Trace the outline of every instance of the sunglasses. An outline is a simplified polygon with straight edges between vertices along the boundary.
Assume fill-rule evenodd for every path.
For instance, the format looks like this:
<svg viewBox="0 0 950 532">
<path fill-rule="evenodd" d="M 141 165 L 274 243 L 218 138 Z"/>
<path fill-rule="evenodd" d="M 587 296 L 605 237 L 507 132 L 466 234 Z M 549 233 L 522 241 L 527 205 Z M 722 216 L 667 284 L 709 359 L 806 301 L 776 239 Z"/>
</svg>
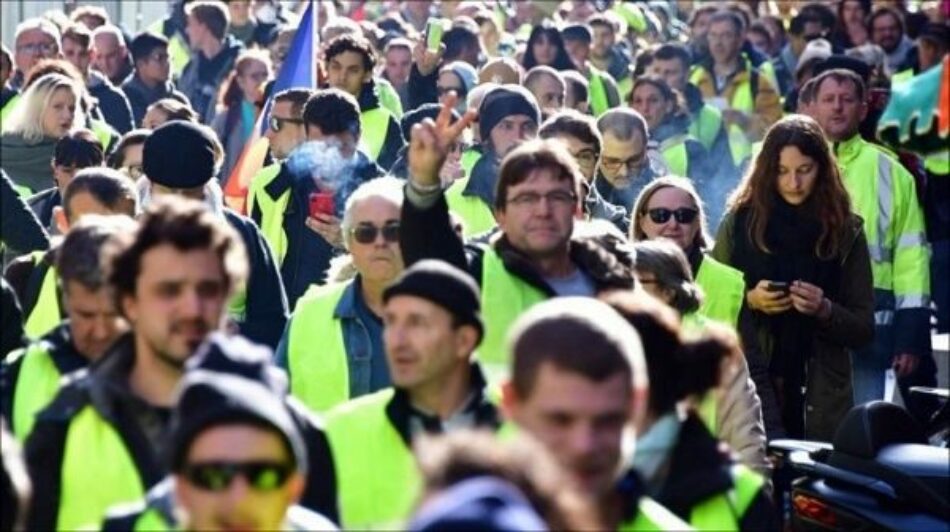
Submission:
<svg viewBox="0 0 950 532">
<path fill-rule="evenodd" d="M 302 119 L 286 118 L 271 116 L 269 119 L 269 128 L 275 132 L 280 132 L 282 128 L 284 123 L 303 124 L 304 122 Z"/>
<path fill-rule="evenodd" d="M 676 222 L 680 224 L 690 224 L 695 220 L 698 214 L 698 210 L 684 207 L 673 210 L 665 208 L 656 208 L 648 210 L 647 213 L 653 223 L 660 224 L 667 223 L 671 217 L 675 218 Z"/>
<path fill-rule="evenodd" d="M 399 232 L 400 228 L 398 222 L 391 222 L 380 228 L 374 225 L 368 224 L 362 224 L 350 230 L 355 241 L 361 244 L 371 244 L 375 242 L 379 233 L 382 233 L 383 238 L 386 243 L 397 243 L 399 240 Z"/>
<path fill-rule="evenodd" d="M 263 492 L 276 490 L 284 485 L 295 470 L 293 465 L 281 462 L 257 461 L 249 462 L 208 462 L 186 465 L 184 469 L 184 475 L 190 483 L 206 491 L 219 492 L 228 489 L 239 475 L 243 477 L 250 487 L 257 491 Z"/>
</svg>

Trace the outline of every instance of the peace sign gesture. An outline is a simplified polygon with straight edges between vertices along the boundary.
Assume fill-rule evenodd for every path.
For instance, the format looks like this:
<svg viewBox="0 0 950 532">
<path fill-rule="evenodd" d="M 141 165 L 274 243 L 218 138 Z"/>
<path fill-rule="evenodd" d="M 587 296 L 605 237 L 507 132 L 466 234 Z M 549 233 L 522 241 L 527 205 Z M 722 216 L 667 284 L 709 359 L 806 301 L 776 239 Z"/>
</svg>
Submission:
<svg viewBox="0 0 950 532">
<path fill-rule="evenodd" d="M 408 167 L 411 180 L 421 187 L 430 187 L 440 184 L 439 173 L 451 146 L 467 127 L 473 122 L 477 115 L 476 110 L 470 109 L 455 123 L 451 124 L 451 113 L 459 97 L 453 92 L 447 96 L 435 121 L 429 118 L 413 126 L 410 137 L 410 143 L 408 153 Z"/>
</svg>

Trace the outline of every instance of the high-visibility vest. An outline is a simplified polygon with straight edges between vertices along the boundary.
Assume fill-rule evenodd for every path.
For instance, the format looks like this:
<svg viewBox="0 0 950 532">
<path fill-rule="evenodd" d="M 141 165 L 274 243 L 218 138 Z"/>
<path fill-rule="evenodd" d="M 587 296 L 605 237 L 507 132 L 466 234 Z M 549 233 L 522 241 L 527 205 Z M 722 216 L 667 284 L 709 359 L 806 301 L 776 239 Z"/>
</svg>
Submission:
<svg viewBox="0 0 950 532">
<path fill-rule="evenodd" d="M 489 382 L 494 384 L 507 374 L 509 363 L 509 354 L 506 348 L 507 333 L 517 317 L 534 305 L 548 299 L 547 295 L 537 288 L 529 284 L 506 270 L 502 261 L 493 248 L 489 247 L 484 251 L 482 267 L 481 302 L 482 315 L 485 325 L 485 334 L 478 350 L 478 358 L 487 375 Z"/>
<path fill-rule="evenodd" d="M 609 108 L 606 83 L 604 79 L 599 73 L 595 71 L 594 67 L 590 67 L 590 73 L 588 79 L 589 85 L 588 100 L 593 116 L 597 117 Z"/>
<path fill-rule="evenodd" d="M 834 151 L 841 170 L 844 183 L 851 199 L 853 211 L 863 219 L 863 227 L 868 242 L 876 304 L 875 323 L 884 326 L 891 325 L 896 310 L 929 307 L 929 250 L 926 239 L 923 211 L 917 199 L 914 179 L 901 164 L 884 150 L 863 140 L 858 134 L 851 139 L 838 144 Z"/>
<path fill-rule="evenodd" d="M 118 138 L 118 134 L 111 126 L 104 122 L 93 118 L 90 122 L 90 128 L 102 146 L 104 152 L 108 152 L 114 138 Z"/>
<path fill-rule="evenodd" d="M 891 85 L 893 86 L 907 81 L 914 77 L 914 72 L 912 68 L 909 68 L 896 73 L 892 75 L 891 80 Z"/>
<path fill-rule="evenodd" d="M 381 107 L 389 111 L 395 117 L 397 121 L 401 119 L 404 113 L 401 100 L 396 90 L 389 81 L 382 78 L 375 78 L 375 82 L 377 89 L 377 94 Z"/>
<path fill-rule="evenodd" d="M 11 97 L 3 107 L 0 111 L 0 122 L 6 123 L 12 112 L 16 107 L 21 99 L 22 95 L 18 93 Z"/>
<path fill-rule="evenodd" d="M 476 165 L 483 155 L 479 150 L 473 148 L 469 148 L 462 154 L 460 163 L 466 178 L 471 177 L 472 171 L 475 165 Z"/>
<path fill-rule="evenodd" d="M 169 56 L 170 70 L 172 77 L 177 79 L 181 74 L 191 57 L 191 51 L 189 46 L 183 37 L 177 32 L 170 36 L 164 34 L 164 19 L 159 19 L 147 27 L 147 31 L 157 35 L 164 35 L 168 40 L 168 46 L 167 51 Z"/>
<path fill-rule="evenodd" d="M 449 210 L 461 217 L 464 223 L 464 236 L 468 237 L 486 232 L 495 226 L 496 222 L 492 210 L 480 197 L 464 195 L 464 191 L 470 178 L 466 177 L 454 182 L 445 192 L 445 197 Z"/>
<path fill-rule="evenodd" d="M 22 359 L 13 394 L 12 426 L 14 434 L 20 442 L 24 442 L 32 429 L 36 414 L 53 400 L 58 390 L 61 374 L 50 354 L 51 346 L 48 342 L 38 341 L 8 354 L 5 364 L 14 364 L 18 359 Z"/>
<path fill-rule="evenodd" d="M 737 331 L 739 315 L 745 296 L 745 284 L 743 272 L 718 261 L 706 253 L 703 258 L 695 280 L 702 289 L 705 297 L 698 311 L 703 316 L 731 326 Z"/>
<path fill-rule="evenodd" d="M 751 115 L 755 112 L 755 98 L 752 87 L 752 77 L 760 75 L 746 62 L 748 78 L 735 89 L 728 107 Z M 730 124 L 727 128 L 731 156 L 734 166 L 738 166 L 751 155 L 751 143 L 744 130 L 736 124 Z M 696 84 L 705 76 L 710 75 L 704 68 L 699 67 L 694 69 L 690 77 L 690 82 Z"/>
<path fill-rule="evenodd" d="M 711 496 L 690 509 L 689 524 L 697 530 L 739 530 L 741 522 L 752 503 L 764 485 L 763 477 L 742 464 L 736 463 L 731 466 L 731 474 L 734 486 L 728 491 Z"/>
<path fill-rule="evenodd" d="M 43 278 L 36 301 L 25 320 L 24 331 L 27 336 L 32 339 L 37 339 L 49 332 L 61 322 L 61 311 L 57 291 L 56 271 L 54 266 L 49 266 Z M 45 251 L 35 251 L 31 253 L 34 264 L 34 269 L 41 267 Z"/>
<path fill-rule="evenodd" d="M 387 416 L 385 408 L 394 395 L 394 390 L 390 388 L 340 404 L 328 413 L 326 420 L 326 432 L 332 452 L 336 475 L 338 500 L 342 529 L 364 529 L 377 527 L 402 528 L 399 524 L 409 516 L 421 490 L 422 480 L 413 455 Z"/>
<path fill-rule="evenodd" d="M 74 530 L 92 523 L 101 523 L 108 509 L 117 504 L 134 503 L 144 496 L 147 488 L 120 434 L 90 405 L 84 405 L 72 419 L 66 436 L 61 471 L 59 507 L 56 530 Z"/>
<path fill-rule="evenodd" d="M 644 496 L 639 498 L 637 509 L 638 509 L 636 517 L 629 521 L 620 523 L 618 529 L 623 532 L 632 531 L 675 531 L 692 530 L 692 527 L 659 503 L 648 497 Z"/>
<path fill-rule="evenodd" d="M 361 137 L 360 144 L 371 160 L 376 161 L 378 158 L 384 146 L 388 132 L 390 113 L 382 107 L 378 107 L 361 113 L 360 117 L 361 123 Z"/>
<path fill-rule="evenodd" d="M 685 177 L 689 176 L 689 166 L 688 155 L 685 142 L 688 139 L 686 134 L 671 136 L 659 144 L 658 149 L 664 160 L 670 173 L 678 176 Z"/>
<path fill-rule="evenodd" d="M 284 214 L 290 199 L 290 190 L 286 191 L 275 200 L 264 189 L 278 176 L 281 166 L 278 162 L 267 166 L 258 171 L 252 179 L 249 187 L 247 199 L 247 212 L 252 213 L 256 204 L 261 212 L 260 229 L 263 236 L 270 246 L 278 264 L 282 263 L 287 251 L 288 238 L 283 226 Z"/>
<path fill-rule="evenodd" d="M 345 290 L 353 281 L 317 287 L 310 290 L 300 298 L 289 324 L 287 347 L 288 367 L 291 393 L 313 411 L 322 412 L 348 400 L 350 396 L 348 359 L 340 320 L 335 317 L 335 310 Z"/>
<path fill-rule="evenodd" d="M 712 148 L 722 126 L 722 118 L 720 110 L 708 104 L 703 104 L 700 108 L 698 113 L 691 122 L 689 126 L 688 134 L 700 141 L 707 150 Z"/>
</svg>

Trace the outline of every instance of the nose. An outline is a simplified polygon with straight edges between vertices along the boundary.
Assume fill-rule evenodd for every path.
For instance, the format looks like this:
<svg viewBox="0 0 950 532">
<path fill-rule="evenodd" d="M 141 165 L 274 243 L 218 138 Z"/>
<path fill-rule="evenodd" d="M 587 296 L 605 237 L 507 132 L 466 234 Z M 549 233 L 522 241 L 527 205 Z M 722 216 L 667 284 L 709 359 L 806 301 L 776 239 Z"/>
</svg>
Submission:
<svg viewBox="0 0 950 532">
<path fill-rule="evenodd" d="M 593 430 L 588 425 L 583 425 L 575 428 L 571 435 L 570 443 L 572 452 L 578 456 L 588 455 L 595 450 L 596 437 Z"/>
<path fill-rule="evenodd" d="M 247 481 L 243 475 L 237 475 L 232 481 L 230 486 L 228 487 L 227 496 L 228 501 L 231 507 L 235 509 L 240 508 L 247 497 L 248 493 L 251 489 Z"/>
<path fill-rule="evenodd" d="M 192 317 L 201 316 L 205 302 L 195 289 L 185 291 L 181 298 L 179 307 L 182 317 Z"/>
</svg>

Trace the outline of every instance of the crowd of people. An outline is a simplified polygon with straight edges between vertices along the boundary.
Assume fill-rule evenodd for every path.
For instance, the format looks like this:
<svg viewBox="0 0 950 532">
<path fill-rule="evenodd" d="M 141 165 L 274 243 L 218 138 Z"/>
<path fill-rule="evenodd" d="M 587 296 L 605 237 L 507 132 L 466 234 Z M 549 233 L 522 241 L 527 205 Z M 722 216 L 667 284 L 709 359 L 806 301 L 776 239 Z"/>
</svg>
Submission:
<svg viewBox="0 0 950 532">
<path fill-rule="evenodd" d="M 0 60 L 2 245 L 0 406 L 3 432 L 2 529 L 416 529 L 778 530 L 785 511 L 766 452 L 768 441 L 783 438 L 831 441 L 849 408 L 883 398 L 892 378 L 913 416 L 926 421 L 936 406 L 907 392 L 911 386 L 937 384 L 930 335 L 950 329 L 950 106 L 939 97 L 950 93 L 950 0 L 722 1 L 170 0 L 167 15 L 133 36 L 100 7 L 75 5 L 21 22 Z M 303 61 L 312 61 L 315 86 L 274 87 Z M 248 169 L 248 151 L 261 131 L 268 144 L 264 164 Z"/>
</svg>

